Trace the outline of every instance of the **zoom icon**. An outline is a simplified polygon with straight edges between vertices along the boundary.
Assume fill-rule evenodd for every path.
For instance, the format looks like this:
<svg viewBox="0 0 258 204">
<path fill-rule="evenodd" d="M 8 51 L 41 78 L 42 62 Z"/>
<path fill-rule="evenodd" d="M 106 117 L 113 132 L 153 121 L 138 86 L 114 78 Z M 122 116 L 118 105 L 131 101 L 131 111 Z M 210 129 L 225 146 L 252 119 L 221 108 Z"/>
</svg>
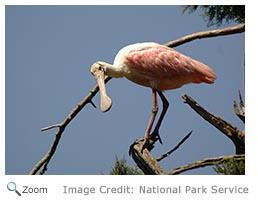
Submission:
<svg viewBox="0 0 258 204">
<path fill-rule="evenodd" d="M 21 196 L 21 194 L 16 188 L 16 183 L 12 182 L 9 182 L 7 185 L 7 189 L 10 191 L 15 191 L 18 196 Z"/>
</svg>

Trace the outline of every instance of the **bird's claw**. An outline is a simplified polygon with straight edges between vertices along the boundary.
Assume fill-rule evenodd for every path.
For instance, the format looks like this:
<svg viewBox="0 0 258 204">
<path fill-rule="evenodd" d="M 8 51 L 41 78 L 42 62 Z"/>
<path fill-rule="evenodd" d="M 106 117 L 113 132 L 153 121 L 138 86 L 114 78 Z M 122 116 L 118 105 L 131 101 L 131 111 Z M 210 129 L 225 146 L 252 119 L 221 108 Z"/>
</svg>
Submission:
<svg viewBox="0 0 258 204">
<path fill-rule="evenodd" d="M 150 152 L 154 147 L 154 145 L 157 140 L 162 144 L 163 144 L 160 136 L 159 133 L 154 131 L 153 133 L 148 136 L 150 137 L 143 137 L 145 138 L 135 140 L 131 146 L 130 144 L 129 153 L 130 157 L 132 154 L 132 150 L 133 152 L 134 145 L 140 144 L 141 145 L 140 150 L 141 148 L 141 153 L 143 153 L 143 151 L 145 148 L 149 150 Z"/>
<path fill-rule="evenodd" d="M 129 155 L 131 156 L 135 145 L 140 144 L 140 151 L 142 154 L 144 149 L 148 149 L 150 151 L 154 148 L 154 144 L 151 140 L 150 138 L 143 138 L 141 139 L 135 140 L 132 145 L 130 145 L 129 151 Z"/>
<path fill-rule="evenodd" d="M 163 144 L 163 143 L 159 134 L 159 132 L 155 132 L 155 130 L 152 134 L 151 132 L 150 139 L 155 142 L 153 142 L 154 144 L 157 140 L 161 143 L 159 144 Z"/>
<path fill-rule="evenodd" d="M 133 142 L 134 143 L 130 145 L 129 152 L 130 157 L 132 154 L 133 149 L 135 145 L 142 143 L 144 140 L 144 138 L 140 139 L 138 139 Z M 141 151 L 142 153 L 142 150 Z"/>
<path fill-rule="evenodd" d="M 149 150 L 150 152 L 154 147 L 154 143 L 152 143 L 151 138 L 144 138 L 143 141 L 141 149 L 141 153 L 143 153 L 143 151 L 145 148 Z"/>
</svg>

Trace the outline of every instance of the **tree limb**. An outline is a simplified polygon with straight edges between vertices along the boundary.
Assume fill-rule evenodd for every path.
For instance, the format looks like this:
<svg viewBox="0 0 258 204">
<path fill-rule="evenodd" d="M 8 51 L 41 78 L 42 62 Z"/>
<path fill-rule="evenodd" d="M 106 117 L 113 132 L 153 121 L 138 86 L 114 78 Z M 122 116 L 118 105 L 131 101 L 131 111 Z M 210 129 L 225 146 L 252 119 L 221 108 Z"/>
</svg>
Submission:
<svg viewBox="0 0 258 204">
<path fill-rule="evenodd" d="M 241 119 L 244 124 L 245 122 L 245 108 L 242 98 L 240 91 L 238 91 L 239 101 L 239 109 L 237 103 L 238 102 L 234 101 L 233 106 L 235 114 L 239 117 L 240 121 Z"/>
<path fill-rule="evenodd" d="M 190 136 L 192 132 L 191 130 L 173 149 L 159 157 L 160 158 L 155 159 L 150 152 L 154 146 L 154 144 L 157 140 L 158 139 L 152 140 L 150 142 L 150 148 L 146 147 L 146 148 L 142 150 L 142 148 L 144 144 L 144 140 L 139 140 L 135 142 L 130 146 L 129 155 L 131 155 L 138 167 L 147 175 L 156 175 L 165 174 L 165 172 L 160 165 L 159 162 L 163 159 L 167 157 L 177 150 Z"/>
<path fill-rule="evenodd" d="M 188 35 L 185 36 L 176 40 L 166 43 L 165 45 L 169 47 L 175 47 L 191 41 L 198 39 L 214 37 L 228 35 L 234 34 L 241 33 L 245 31 L 245 24 L 239 24 L 239 25 L 222 29 L 218 29 L 214 30 L 206 31 L 199 32 Z"/>
<path fill-rule="evenodd" d="M 144 174 L 149 175 L 160 175 L 165 174 L 165 172 L 162 168 L 158 162 L 151 154 L 147 148 L 146 148 L 142 150 L 143 142 L 145 141 L 141 140 L 143 141 L 139 141 L 133 144 L 130 149 L 130 154 L 137 165 L 143 172 Z"/>
<path fill-rule="evenodd" d="M 190 131 L 176 146 L 172 149 L 155 160 L 157 160 L 159 162 L 170 155 L 175 151 L 189 138 L 192 133 L 192 131 Z"/>
<path fill-rule="evenodd" d="M 213 165 L 217 163 L 218 164 L 222 163 L 231 159 L 242 160 L 246 159 L 244 154 L 239 154 L 237 155 L 223 156 L 212 158 L 208 158 L 192 163 L 179 167 L 175 169 L 174 169 L 167 174 L 172 175 L 174 175 L 179 174 L 186 171 L 202 167 Z"/>
<path fill-rule="evenodd" d="M 210 113 L 201 106 L 193 99 L 189 96 L 185 95 L 182 97 L 188 105 L 202 117 L 211 124 L 223 133 L 234 143 L 236 150 L 236 154 L 244 154 L 245 152 L 245 132 L 240 130 L 224 120 Z"/>
<path fill-rule="evenodd" d="M 51 159 L 55 152 L 58 145 L 59 141 L 61 138 L 63 132 L 67 126 L 72 120 L 83 108 L 87 103 L 93 104 L 92 100 L 93 98 L 99 90 L 99 88 L 96 84 L 95 86 L 83 100 L 77 104 L 77 105 L 68 115 L 64 120 L 64 121 L 59 124 L 54 125 L 46 127 L 47 128 L 42 128 L 41 131 L 45 131 L 54 128 L 58 128 L 57 132 L 55 134 L 55 138 L 49 150 L 46 154 L 33 168 L 30 172 L 29 174 L 32 175 L 36 174 L 42 167 L 42 169 L 40 172 L 41 175 L 45 173 L 47 171 L 47 167 Z M 109 80 L 110 82 L 111 77 L 107 77 L 105 78 L 105 82 L 106 84 Z"/>
</svg>

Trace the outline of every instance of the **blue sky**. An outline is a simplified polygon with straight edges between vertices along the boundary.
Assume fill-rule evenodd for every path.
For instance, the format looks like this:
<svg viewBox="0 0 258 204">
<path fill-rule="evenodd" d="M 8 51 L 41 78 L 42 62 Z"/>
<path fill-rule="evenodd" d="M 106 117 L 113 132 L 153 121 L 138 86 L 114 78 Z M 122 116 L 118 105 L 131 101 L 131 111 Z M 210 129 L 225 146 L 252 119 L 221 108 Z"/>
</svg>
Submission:
<svg viewBox="0 0 258 204">
<path fill-rule="evenodd" d="M 99 60 L 111 63 L 119 49 L 126 45 L 137 42 L 152 41 L 164 43 L 195 32 L 217 28 L 213 27 L 208 28 L 198 12 L 190 15 L 186 14 L 182 15 L 181 6 L 6 6 L 6 91 L 6 174 L 27 174 L 43 155 L 47 152 L 54 137 L 55 129 L 41 133 L 40 128 L 61 122 L 83 97 L 85 97 L 95 84 L 95 79 L 90 73 L 90 65 Z M 240 129 L 244 129 L 244 125 L 235 115 L 232 108 L 233 101 L 237 99 L 238 88 L 245 99 L 244 80 L 244 34 L 237 34 L 228 36 L 199 40 L 179 46 L 176 50 L 205 63 L 214 69 L 217 75 L 217 79 L 213 85 L 202 84 L 198 85 L 189 84 L 179 89 L 164 92 L 170 103 L 170 106 L 161 128 L 160 132 L 164 145 L 157 144 L 153 152 L 157 157 L 167 151 L 178 143 L 189 131 L 193 130 L 192 136 L 179 150 L 160 164 L 168 171 L 179 166 L 205 158 L 226 155 L 234 154 L 234 147 L 230 140 L 194 112 L 188 105 L 184 104 L 181 96 L 187 93 L 212 113 L 221 117 Z M 66 129 L 59 144 L 57 151 L 50 163 L 46 174 L 108 174 L 115 161 L 116 156 L 121 157 L 125 156 L 129 164 L 135 165 L 128 155 L 128 148 L 134 140 L 143 136 L 152 109 L 151 90 L 134 84 L 126 79 L 113 79 L 107 86 L 107 90 L 113 101 L 113 107 L 109 112 L 103 113 L 89 105 L 85 107 Z M 185 174 L 215 174 L 211 167 L 188 172 Z M 99 107 L 99 94 L 94 99 L 95 104 Z"/>
</svg>

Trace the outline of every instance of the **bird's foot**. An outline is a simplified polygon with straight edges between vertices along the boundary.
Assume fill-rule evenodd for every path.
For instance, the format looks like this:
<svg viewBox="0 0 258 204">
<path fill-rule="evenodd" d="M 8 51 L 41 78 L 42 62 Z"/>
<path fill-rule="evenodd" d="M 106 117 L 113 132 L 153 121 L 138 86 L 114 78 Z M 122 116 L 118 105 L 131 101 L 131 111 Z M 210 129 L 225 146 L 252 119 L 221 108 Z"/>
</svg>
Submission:
<svg viewBox="0 0 258 204">
<path fill-rule="evenodd" d="M 145 148 L 149 151 L 151 151 L 154 147 L 154 145 L 157 140 L 162 144 L 163 144 L 160 136 L 158 132 L 156 131 L 153 132 L 153 133 L 148 136 L 149 137 L 144 136 L 144 138 L 135 140 L 131 146 L 130 145 L 129 151 L 129 155 L 131 155 L 134 147 L 136 145 L 140 145 L 141 153 L 143 153 L 143 151 Z"/>
<path fill-rule="evenodd" d="M 157 140 L 161 143 L 159 144 L 163 144 L 163 143 L 159 134 L 159 132 L 154 130 L 150 135 L 149 137 L 150 139 L 153 143 L 154 144 Z"/>
<path fill-rule="evenodd" d="M 143 151 L 145 148 L 149 150 L 150 151 L 152 150 L 154 146 L 153 145 L 154 143 L 150 141 L 150 138 L 146 138 L 144 137 L 145 138 L 135 140 L 131 146 L 130 145 L 129 151 L 129 155 L 132 155 L 132 151 L 133 151 L 135 145 L 140 145 L 140 150 L 142 154 L 143 152 Z"/>
<path fill-rule="evenodd" d="M 149 137 L 147 138 L 143 138 L 141 149 L 141 153 L 143 153 L 143 151 L 145 148 L 149 150 L 150 152 L 152 150 L 154 146 L 153 145 L 152 143 L 151 145 L 152 142 Z"/>
<path fill-rule="evenodd" d="M 129 152 L 130 157 L 132 155 L 132 151 L 133 151 L 135 145 L 138 145 L 144 143 L 144 138 L 140 139 L 138 139 L 133 142 L 134 143 L 130 145 Z"/>
</svg>

